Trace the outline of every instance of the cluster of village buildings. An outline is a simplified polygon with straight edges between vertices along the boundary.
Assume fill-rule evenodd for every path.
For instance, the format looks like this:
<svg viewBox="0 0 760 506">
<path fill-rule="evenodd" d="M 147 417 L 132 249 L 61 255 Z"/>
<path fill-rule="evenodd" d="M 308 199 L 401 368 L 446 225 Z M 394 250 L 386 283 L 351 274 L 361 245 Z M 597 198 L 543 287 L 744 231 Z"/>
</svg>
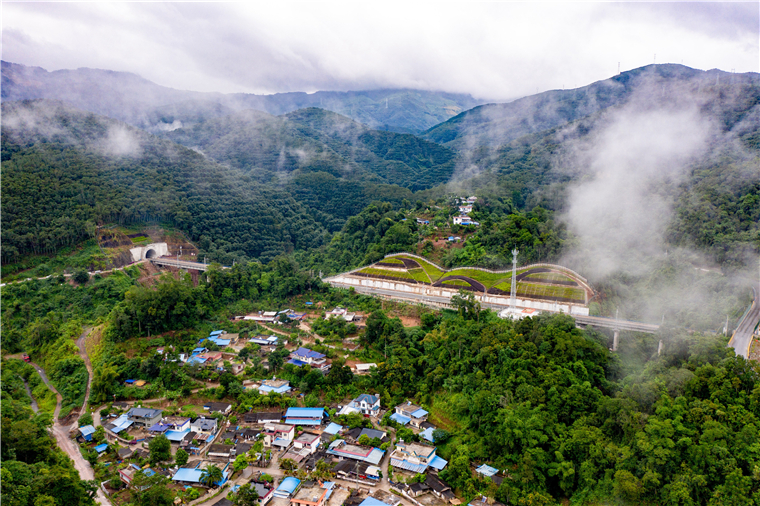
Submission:
<svg viewBox="0 0 760 506">
<path fill-rule="evenodd" d="M 201 485 L 205 469 L 212 463 L 222 470 L 223 479 L 215 484 L 224 485 L 233 473 L 232 464 L 239 455 L 246 455 L 249 466 L 264 469 L 272 465 L 272 456 L 281 462 L 287 458 L 306 472 L 314 470 L 320 461 L 328 462 L 336 478 L 373 488 L 382 480 L 383 462 L 387 463 L 395 476 L 426 474 L 425 482 L 409 485 L 390 483 L 408 497 L 417 497 L 428 493 L 446 503 L 459 504 L 450 487 L 438 478 L 438 472 L 446 467 L 447 461 L 437 455 L 434 436 L 435 426 L 428 421 L 428 412 L 421 406 L 406 402 L 393 408 L 389 418 L 401 426 L 408 426 L 419 436 L 420 442 L 398 440 L 393 447 L 387 432 L 373 428 L 349 428 L 332 421 L 326 407 L 293 407 L 284 411 L 266 411 L 238 413 L 232 418 L 232 405 L 225 402 L 208 402 L 203 405 L 204 414 L 193 418 L 182 416 L 165 416 L 161 409 L 134 406 L 124 401 L 112 405 L 118 412 L 102 419 L 107 441 L 122 443 L 116 452 L 122 462 L 133 462 L 119 470 L 120 479 L 129 487 L 136 473 L 153 474 L 159 472 L 182 487 Z M 283 338 L 273 335 L 260 335 L 245 339 L 218 329 L 199 341 L 199 346 L 189 354 L 176 356 L 162 347 L 158 352 L 186 363 L 241 374 L 245 366 L 234 353 L 209 350 L 204 344 L 207 340 L 222 349 L 238 351 L 249 343 L 258 344 L 263 355 L 275 350 Z M 263 506 L 273 498 L 288 499 L 290 506 L 324 506 L 333 492 L 336 483 L 303 481 L 291 476 L 276 484 L 252 478 L 250 482 L 256 488 Z M 164 435 L 173 447 L 172 453 L 181 448 L 191 455 L 188 463 L 181 467 L 165 469 L 138 466 L 135 459 L 148 457 L 147 442 L 159 435 Z M 378 421 L 384 414 L 378 395 L 362 394 L 344 406 L 334 406 L 336 416 L 356 413 Z M 290 352 L 288 364 L 315 368 L 326 374 L 332 362 L 323 354 L 304 346 Z M 376 489 L 370 494 L 353 493 L 343 504 L 351 506 L 399 506 L 398 496 Z M 293 390 L 288 380 L 275 378 L 243 381 L 242 387 L 264 393 L 288 394 Z M 350 323 L 358 317 L 340 307 L 326 314 L 325 318 L 343 318 Z M 287 312 L 264 312 L 247 318 L 279 318 L 282 313 L 295 320 L 303 315 Z M 89 425 L 80 428 L 76 436 L 83 442 L 91 441 L 96 428 Z M 354 373 L 365 374 L 376 364 L 353 364 Z M 109 442 L 93 447 L 100 455 L 108 450 Z M 481 466 L 477 472 L 493 470 L 492 479 L 498 479 L 497 470 Z M 226 498 L 213 506 L 233 506 Z M 138 387 L 143 380 L 127 380 Z M 255 446 L 262 451 L 252 452 Z"/>
<path fill-rule="evenodd" d="M 473 204 L 477 201 L 477 197 L 473 196 L 466 198 L 461 198 L 457 199 L 459 215 L 453 217 L 453 223 L 457 225 L 468 226 L 479 226 L 478 222 L 472 220 L 469 216 L 473 208 Z"/>
<path fill-rule="evenodd" d="M 394 473 L 427 474 L 426 481 L 403 487 L 405 493 L 413 497 L 430 492 L 448 503 L 459 504 L 450 487 L 437 477 L 438 472 L 446 467 L 447 461 L 438 456 L 433 437 L 434 425 L 427 421 L 428 412 L 420 406 L 408 402 L 395 406 L 390 417 L 395 423 L 413 428 L 424 442 L 397 441 L 391 450 L 386 450 L 391 439 L 384 430 L 361 427 L 351 429 L 331 420 L 326 408 L 291 407 L 285 411 L 248 412 L 236 415 L 234 425 L 229 420 L 233 405 L 223 402 L 207 402 L 203 407 L 209 414 L 192 419 L 180 416 L 164 416 L 161 409 L 129 406 L 125 403 L 115 403 L 113 407 L 127 409 L 125 413 L 111 417 L 104 422 L 108 441 L 119 440 L 127 446 L 118 450 L 118 458 L 125 460 L 135 457 L 148 457 L 144 445 L 128 445 L 124 436 L 129 433 L 132 442 L 146 442 L 162 433 L 176 449 L 183 448 L 192 458 L 185 466 L 166 470 L 140 467 L 132 464 L 118 471 L 122 481 L 129 487 L 137 471 L 149 474 L 160 472 L 182 486 L 200 486 L 205 468 L 212 463 L 222 469 L 223 479 L 215 485 L 224 485 L 232 473 L 232 464 L 239 455 L 247 454 L 250 466 L 264 468 L 269 467 L 272 453 L 281 461 L 288 459 L 307 472 L 314 470 L 320 459 L 330 463 L 336 478 L 374 487 L 382 478 L 382 463 L 386 458 Z M 263 506 L 273 497 L 288 498 L 291 506 L 323 506 L 330 496 L 334 483 L 303 482 L 294 477 L 287 477 L 278 484 L 255 482 Z M 378 395 L 362 394 L 344 406 L 338 406 L 336 416 L 356 413 L 377 420 L 383 413 Z M 370 506 L 398 506 L 398 501 L 380 494 L 364 497 L 359 505 Z M 92 426 L 80 427 L 79 438 L 89 441 L 95 430 Z M 252 457 L 251 451 L 257 441 L 261 441 L 263 450 Z M 103 453 L 109 444 L 103 444 L 98 449 Z M 211 417 L 213 412 L 224 416 Z"/>
</svg>

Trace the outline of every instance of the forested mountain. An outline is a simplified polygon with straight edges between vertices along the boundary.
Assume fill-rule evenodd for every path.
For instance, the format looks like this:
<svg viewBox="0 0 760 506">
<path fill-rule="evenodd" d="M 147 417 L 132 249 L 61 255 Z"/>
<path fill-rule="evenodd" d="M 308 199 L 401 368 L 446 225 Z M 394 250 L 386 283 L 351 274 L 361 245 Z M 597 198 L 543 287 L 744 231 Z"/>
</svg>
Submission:
<svg viewBox="0 0 760 506">
<path fill-rule="evenodd" d="M 458 115 L 422 133 L 422 137 L 451 147 L 458 150 L 471 150 L 481 146 L 497 147 L 524 136 L 555 128 L 591 115 L 609 107 L 622 105 L 633 99 L 662 101 L 663 96 L 684 96 L 695 93 L 704 94 L 705 102 L 720 101 L 724 96 L 748 86 L 757 87 L 760 82 L 760 74 L 732 74 L 716 70 L 704 71 L 674 64 L 647 66 L 624 72 L 611 78 L 576 89 L 566 90 L 554 90 L 522 98 L 509 103 L 481 105 Z"/>
<path fill-rule="evenodd" d="M 462 191 L 473 192 L 516 209 L 528 210 L 538 205 L 564 214 L 574 204 L 582 206 L 583 202 L 571 199 L 578 187 L 595 180 L 600 182 L 587 197 L 609 195 L 608 210 L 614 209 L 634 192 L 644 206 L 650 199 L 669 201 L 673 217 L 663 211 L 665 241 L 672 246 L 694 247 L 707 253 L 716 264 L 743 265 L 760 246 L 760 76 L 751 74 L 727 76 L 719 83 L 715 74 L 694 72 L 694 78 L 688 78 L 692 71 L 670 77 L 657 70 L 654 84 L 641 85 L 629 98 L 632 102 L 609 107 L 561 126 L 521 137 L 497 147 L 480 147 L 463 155 L 477 175 L 461 181 Z M 694 123 L 687 133 L 702 137 L 699 148 L 686 148 L 692 140 L 689 136 L 678 138 L 672 134 L 672 126 L 687 119 Z M 629 184 L 615 185 L 625 177 L 626 171 L 618 167 L 628 167 L 631 177 Z M 480 139 L 465 136 L 468 142 Z M 683 152 L 683 159 L 675 160 Z"/>
<path fill-rule="evenodd" d="M 474 99 L 469 95 L 401 89 L 341 92 L 321 91 L 314 93 L 280 93 L 269 95 L 209 93 L 178 90 L 158 85 L 132 73 L 86 68 L 50 72 L 38 67 L 31 67 L 2 61 L 2 101 L 46 98 L 62 100 L 80 109 L 108 116 L 150 131 L 176 128 L 244 109 L 253 109 L 277 115 L 308 107 L 319 107 L 348 116 L 373 128 L 401 132 L 418 133 L 482 102 Z"/>
<path fill-rule="evenodd" d="M 265 187 L 243 175 L 210 161 L 198 153 L 113 120 L 76 110 L 60 102 L 39 100 L 3 104 L 2 144 L 3 260 L 8 261 L 28 253 L 53 252 L 58 248 L 94 234 L 96 223 L 168 220 L 183 230 L 205 251 L 224 263 L 238 257 L 269 259 L 285 252 L 317 246 L 323 242 L 326 231 L 304 207 L 282 191 Z"/>
</svg>

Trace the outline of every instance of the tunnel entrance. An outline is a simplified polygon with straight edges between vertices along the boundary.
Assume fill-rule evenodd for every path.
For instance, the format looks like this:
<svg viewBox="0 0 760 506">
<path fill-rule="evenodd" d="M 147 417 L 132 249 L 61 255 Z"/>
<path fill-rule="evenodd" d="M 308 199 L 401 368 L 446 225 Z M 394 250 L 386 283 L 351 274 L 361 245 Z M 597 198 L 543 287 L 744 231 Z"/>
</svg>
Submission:
<svg viewBox="0 0 760 506">
<path fill-rule="evenodd" d="M 157 254 L 155 250 L 154 249 L 150 249 L 146 252 L 145 257 L 145 258 L 150 259 L 157 257 Z"/>
</svg>

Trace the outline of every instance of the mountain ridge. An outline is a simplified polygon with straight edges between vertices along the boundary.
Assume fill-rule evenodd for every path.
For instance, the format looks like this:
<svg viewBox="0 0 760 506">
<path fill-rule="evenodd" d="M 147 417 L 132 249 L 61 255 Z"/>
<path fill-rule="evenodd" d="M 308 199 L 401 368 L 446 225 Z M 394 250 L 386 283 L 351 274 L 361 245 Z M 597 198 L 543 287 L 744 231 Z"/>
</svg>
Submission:
<svg viewBox="0 0 760 506">
<path fill-rule="evenodd" d="M 267 95 L 237 93 L 201 92 L 175 89 L 156 84 L 134 73 L 86 68 L 49 71 L 41 67 L 30 67 L 2 60 L 2 101 L 44 98 L 64 100 L 77 108 L 115 118 L 150 131 L 171 128 L 176 120 L 184 124 L 225 115 L 208 111 L 199 119 L 197 102 L 209 102 L 230 110 L 256 109 L 275 115 L 281 115 L 304 107 L 319 107 L 348 116 L 372 128 L 405 133 L 418 133 L 453 116 L 457 113 L 484 102 L 469 95 L 410 89 L 390 89 L 347 91 L 290 92 Z"/>
</svg>

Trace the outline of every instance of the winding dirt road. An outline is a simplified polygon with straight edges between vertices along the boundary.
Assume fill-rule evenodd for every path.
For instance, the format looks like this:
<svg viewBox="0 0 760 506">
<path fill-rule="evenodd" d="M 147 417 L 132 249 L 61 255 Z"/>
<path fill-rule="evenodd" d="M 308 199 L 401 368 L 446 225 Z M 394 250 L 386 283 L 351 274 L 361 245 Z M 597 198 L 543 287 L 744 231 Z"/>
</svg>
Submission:
<svg viewBox="0 0 760 506">
<path fill-rule="evenodd" d="M 57 402 L 53 417 L 53 424 L 51 428 L 51 432 L 60 448 L 73 460 L 74 466 L 83 480 L 95 480 L 93 469 L 82 455 L 77 443 L 69 437 L 70 430 L 77 426 L 78 417 L 71 425 L 62 425 L 58 418 L 61 410 L 62 396 L 50 382 L 42 368 L 34 362 L 30 363 L 37 371 L 45 384 L 56 394 Z M 86 409 L 92 380 L 92 368 L 84 346 L 86 338 L 92 329 L 86 328 L 76 343 L 80 349 L 80 354 L 85 361 L 89 375 L 89 379 L 86 391 L 82 412 Z M 102 506 L 110 506 L 110 503 L 100 487 L 97 490 L 96 501 Z"/>
</svg>

